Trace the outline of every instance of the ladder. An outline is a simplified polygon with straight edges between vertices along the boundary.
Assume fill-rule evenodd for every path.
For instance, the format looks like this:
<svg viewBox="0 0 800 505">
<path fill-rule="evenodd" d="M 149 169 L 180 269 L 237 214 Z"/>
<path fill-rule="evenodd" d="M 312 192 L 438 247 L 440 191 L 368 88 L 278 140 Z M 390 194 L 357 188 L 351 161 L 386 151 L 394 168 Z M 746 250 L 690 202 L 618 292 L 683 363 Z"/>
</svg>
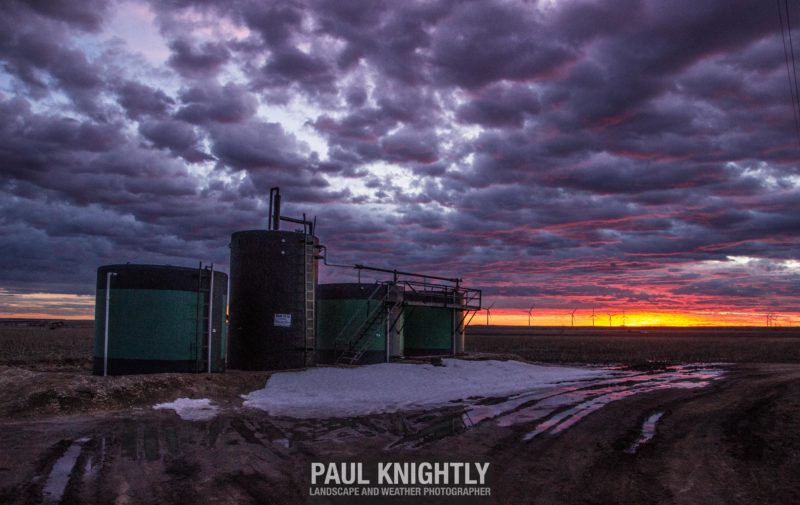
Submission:
<svg viewBox="0 0 800 505">
<path fill-rule="evenodd" d="M 195 356 L 195 371 L 200 372 L 205 371 L 210 372 L 209 363 L 207 360 L 209 353 L 208 330 L 210 322 L 210 311 L 211 295 L 212 271 L 207 267 L 203 267 L 202 262 L 199 271 L 198 290 L 197 294 L 198 300 L 197 306 L 198 310 L 196 337 L 197 347 L 195 348 L 199 351 Z"/>
<path fill-rule="evenodd" d="M 303 282 L 302 296 L 304 309 L 304 320 L 303 341 L 302 345 L 304 352 L 304 360 L 306 366 L 314 365 L 314 360 L 316 347 L 315 320 L 316 285 L 315 264 L 315 247 L 313 235 L 303 235 L 303 252 L 302 256 Z"/>
</svg>

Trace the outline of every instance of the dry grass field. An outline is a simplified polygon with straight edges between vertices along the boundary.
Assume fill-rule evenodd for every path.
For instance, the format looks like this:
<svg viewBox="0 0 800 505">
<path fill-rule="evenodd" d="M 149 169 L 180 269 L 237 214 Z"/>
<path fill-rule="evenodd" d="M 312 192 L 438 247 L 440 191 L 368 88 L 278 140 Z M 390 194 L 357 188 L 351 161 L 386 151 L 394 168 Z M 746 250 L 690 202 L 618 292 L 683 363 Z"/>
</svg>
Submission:
<svg viewBox="0 0 800 505">
<path fill-rule="evenodd" d="M 558 363 L 580 363 L 597 364 L 616 363 L 639 364 L 655 362 L 683 363 L 690 362 L 721 363 L 800 363 L 800 328 L 675 328 L 661 327 L 657 328 L 527 327 L 472 326 L 467 329 L 466 347 L 469 352 L 481 352 L 514 354 L 531 361 Z"/>
<path fill-rule="evenodd" d="M 45 327 L 24 327 L 0 326 L 0 365 L 21 365 L 41 367 L 72 368 L 90 370 L 94 330 L 93 325 L 69 325 L 51 330 Z"/>
</svg>

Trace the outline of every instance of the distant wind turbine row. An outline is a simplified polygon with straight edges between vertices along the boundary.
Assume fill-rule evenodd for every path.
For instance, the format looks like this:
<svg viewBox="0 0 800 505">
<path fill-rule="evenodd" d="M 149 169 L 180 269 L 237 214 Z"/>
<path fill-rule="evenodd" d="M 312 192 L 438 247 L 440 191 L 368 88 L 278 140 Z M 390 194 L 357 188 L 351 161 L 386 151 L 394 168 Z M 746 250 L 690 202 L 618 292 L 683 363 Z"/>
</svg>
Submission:
<svg viewBox="0 0 800 505">
<path fill-rule="evenodd" d="M 622 321 L 620 327 L 626 327 L 628 318 L 626 309 L 620 313 L 606 313 L 609 327 L 613 326 L 614 317 L 621 316 Z M 771 327 L 778 326 L 777 321 L 780 315 L 772 311 L 765 314 L 766 326 Z M 526 310 L 528 327 L 532 327 L 533 312 L 536 306 L 532 305 Z M 495 306 L 495 302 L 493 302 L 482 310 L 486 310 L 486 326 L 490 324 L 491 309 Z M 599 316 L 596 312 L 596 308 L 592 307 L 591 315 L 587 316 L 592 320 L 592 327 L 596 327 L 596 320 Z M 574 307 L 569 313 L 571 326 L 575 327 L 575 316 L 579 309 Z"/>
</svg>

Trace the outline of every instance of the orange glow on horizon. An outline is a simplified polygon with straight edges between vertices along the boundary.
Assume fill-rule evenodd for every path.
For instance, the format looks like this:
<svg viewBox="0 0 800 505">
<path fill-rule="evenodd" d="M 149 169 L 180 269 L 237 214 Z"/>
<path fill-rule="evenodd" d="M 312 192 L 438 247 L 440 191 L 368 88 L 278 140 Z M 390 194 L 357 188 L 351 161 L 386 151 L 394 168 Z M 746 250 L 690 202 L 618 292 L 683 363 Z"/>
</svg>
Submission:
<svg viewBox="0 0 800 505">
<path fill-rule="evenodd" d="M 6 313 L 0 312 L 0 319 L 35 319 L 58 320 L 94 320 L 94 313 L 80 314 L 70 314 L 64 315 L 35 312 L 23 313 Z"/>
<path fill-rule="evenodd" d="M 649 311 L 636 311 L 626 312 L 610 309 L 595 310 L 594 326 L 605 327 L 672 326 L 676 327 L 697 326 L 766 326 L 766 313 L 737 311 L 697 312 L 688 311 L 680 313 Z M 529 326 L 529 317 L 525 309 L 506 309 L 492 308 L 489 320 L 489 325 L 518 326 Z M 571 311 L 533 310 L 530 320 L 530 326 L 572 326 Z M 800 313 L 781 313 L 776 315 L 773 326 L 780 327 L 800 326 Z M 574 326 L 593 327 L 592 310 L 577 310 L 574 317 Z M 487 325 L 486 310 L 476 313 L 469 325 Z M 611 324 L 609 324 L 609 314 L 611 314 Z"/>
</svg>

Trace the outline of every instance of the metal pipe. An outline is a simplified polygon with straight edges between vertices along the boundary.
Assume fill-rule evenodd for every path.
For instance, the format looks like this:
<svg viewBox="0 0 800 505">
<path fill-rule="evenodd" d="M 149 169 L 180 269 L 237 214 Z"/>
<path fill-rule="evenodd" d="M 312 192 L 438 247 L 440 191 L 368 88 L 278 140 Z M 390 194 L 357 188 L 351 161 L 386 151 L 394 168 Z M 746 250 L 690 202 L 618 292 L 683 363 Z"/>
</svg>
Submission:
<svg viewBox="0 0 800 505">
<path fill-rule="evenodd" d="M 327 247 L 323 245 L 319 245 L 318 247 L 323 253 L 321 257 L 325 266 L 339 267 L 346 268 L 352 268 L 355 266 L 348 264 L 339 264 L 329 263 L 327 257 Z"/>
<path fill-rule="evenodd" d="M 231 284 L 229 280 L 226 284 L 226 295 L 225 300 L 226 302 L 223 307 L 223 320 L 224 328 L 228 327 L 229 320 L 230 294 Z M 225 369 L 227 369 L 229 360 L 228 347 L 227 337 L 226 339 L 224 348 L 220 348 L 224 350 L 225 358 L 224 363 Z M 225 334 L 224 331 L 221 335 L 221 340 Z"/>
<path fill-rule="evenodd" d="M 303 214 L 303 219 L 293 218 L 285 216 L 280 216 L 280 220 L 295 223 L 304 225 L 304 233 L 306 234 L 313 235 L 313 223 L 305 218 L 305 214 Z"/>
<path fill-rule="evenodd" d="M 209 288 L 208 319 L 208 352 L 207 350 L 208 358 L 208 367 L 207 372 L 212 373 L 212 344 L 213 322 L 213 305 L 214 283 L 214 266 L 212 262 L 210 266 L 210 283 Z"/>
<path fill-rule="evenodd" d="M 385 303 L 384 313 L 385 317 L 385 337 L 386 359 L 386 363 L 390 362 L 391 347 L 390 326 L 390 310 L 389 305 Z M 389 295 L 389 288 L 387 285 L 387 298 Z"/>
<path fill-rule="evenodd" d="M 420 277 L 424 279 L 433 279 L 455 283 L 460 283 L 463 279 L 455 278 L 449 278 L 430 275 L 420 274 L 394 270 L 366 266 L 361 264 L 357 264 L 352 267 L 359 270 L 367 270 L 388 273 L 390 273 L 396 276 L 400 275 L 407 276 Z"/>
<path fill-rule="evenodd" d="M 108 368 L 108 356 L 109 334 L 110 297 L 111 277 L 118 275 L 114 272 L 107 272 L 106 279 L 105 308 L 104 335 L 104 357 L 103 376 L 107 376 Z"/>
<path fill-rule="evenodd" d="M 279 230 L 280 228 L 281 198 L 279 188 L 275 188 L 274 207 L 272 218 L 273 220 L 273 230 Z"/>
<path fill-rule="evenodd" d="M 451 320 L 452 328 L 452 354 L 454 357 L 457 353 L 456 334 L 457 329 L 456 322 L 456 311 L 454 310 L 450 312 L 452 312 L 452 322 Z"/>
<path fill-rule="evenodd" d="M 272 228 L 272 224 L 273 218 L 272 220 L 273 208 L 273 192 L 275 188 L 271 188 L 270 190 L 269 197 L 268 219 L 267 226 L 267 230 L 271 230 Z"/>
</svg>

